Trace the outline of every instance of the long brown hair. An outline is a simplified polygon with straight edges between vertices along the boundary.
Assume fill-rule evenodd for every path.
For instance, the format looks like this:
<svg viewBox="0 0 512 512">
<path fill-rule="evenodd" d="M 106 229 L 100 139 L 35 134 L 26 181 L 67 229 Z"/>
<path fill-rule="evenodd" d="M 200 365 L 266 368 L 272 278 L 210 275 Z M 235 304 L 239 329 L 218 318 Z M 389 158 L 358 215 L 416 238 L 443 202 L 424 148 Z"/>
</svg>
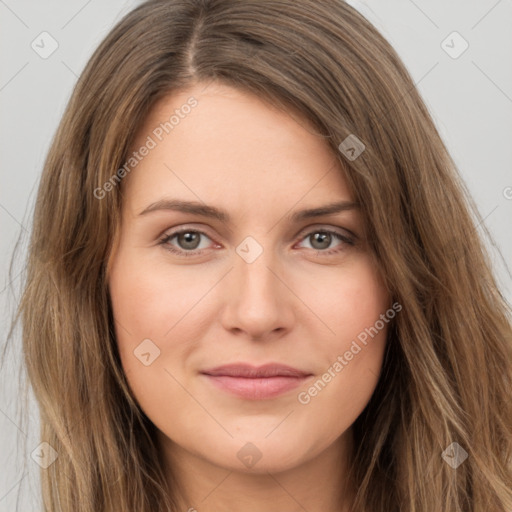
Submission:
<svg viewBox="0 0 512 512">
<path fill-rule="evenodd" d="M 40 408 L 41 437 L 59 453 L 57 461 L 41 472 L 45 509 L 52 512 L 176 511 L 175 489 L 166 483 L 152 424 L 135 402 L 124 377 L 117 352 L 105 268 L 119 224 L 123 182 L 116 183 L 102 199 L 95 193 L 124 165 L 134 135 L 154 103 L 167 94 L 197 82 L 217 80 L 255 94 L 311 121 L 342 164 L 354 197 L 361 205 L 371 247 L 392 296 L 403 307 L 389 331 L 383 370 L 374 395 L 354 425 L 355 455 L 351 474 L 357 492 L 352 512 L 495 512 L 512 510 L 512 337 L 509 306 L 498 290 L 483 243 L 476 229 L 480 217 L 410 77 L 393 48 L 362 15 L 341 0 L 149 0 L 123 18 L 100 45 L 80 77 L 49 151 L 38 193 L 30 244 L 26 281 L 18 315 L 22 319 L 25 365 Z M 366 146 L 356 159 L 347 158 L 338 146 L 351 134 Z M 469 457 L 455 469 L 443 459 L 443 452 L 463 448 Z"/>
</svg>

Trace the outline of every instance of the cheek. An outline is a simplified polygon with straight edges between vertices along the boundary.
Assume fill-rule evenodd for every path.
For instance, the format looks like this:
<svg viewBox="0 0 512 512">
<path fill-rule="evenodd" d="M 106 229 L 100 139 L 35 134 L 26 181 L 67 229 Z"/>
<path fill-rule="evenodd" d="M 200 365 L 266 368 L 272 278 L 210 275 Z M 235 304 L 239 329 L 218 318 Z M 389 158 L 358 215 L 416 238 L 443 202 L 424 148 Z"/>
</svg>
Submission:
<svg viewBox="0 0 512 512">
<path fill-rule="evenodd" d="M 347 267 L 337 271 L 331 268 L 329 272 L 317 273 L 307 279 L 296 280 L 302 285 L 298 290 L 298 295 L 305 298 L 304 302 L 308 304 L 323 326 L 328 329 L 323 337 L 329 348 L 328 352 L 336 351 L 344 348 L 347 342 L 356 337 L 366 329 L 374 325 L 379 318 L 390 306 L 390 298 L 383 281 L 367 254 L 360 254 L 351 261 Z"/>
<path fill-rule="evenodd" d="M 112 304 L 117 344 L 124 372 L 130 384 L 136 392 L 138 400 L 143 404 L 156 398 L 155 387 L 155 378 L 160 388 L 171 378 L 164 372 L 167 368 L 174 374 L 177 366 L 181 372 L 183 364 L 187 364 L 188 356 L 200 341 L 202 332 L 206 329 L 207 319 L 211 317 L 208 301 L 203 298 L 214 285 L 218 278 L 205 268 L 204 277 L 199 276 L 198 268 L 181 266 L 172 266 L 163 262 L 149 263 L 135 251 L 120 252 L 111 270 L 109 284 L 109 290 Z"/>
<path fill-rule="evenodd" d="M 143 338 L 162 340 L 187 314 L 199 301 L 208 289 L 208 282 L 213 280 L 207 276 L 204 280 L 199 277 L 197 271 L 192 275 L 191 267 L 179 267 L 175 268 L 161 263 L 153 265 L 145 264 L 143 259 L 128 255 L 120 258 L 112 269 L 109 286 L 114 315 L 120 335 L 119 340 L 122 343 L 126 341 L 128 332 L 134 342 Z"/>
<path fill-rule="evenodd" d="M 181 329 L 184 324 L 179 321 L 186 313 L 186 304 L 198 296 L 192 285 L 187 286 L 187 281 L 177 272 L 171 275 L 158 265 L 151 265 L 133 250 L 119 251 L 111 271 L 109 279 L 109 290 L 113 312 L 117 345 L 123 370 L 129 385 L 140 406 L 150 418 L 161 415 L 162 406 L 167 400 L 171 383 L 170 376 L 165 373 L 165 359 L 170 356 L 175 359 L 175 353 L 170 354 L 163 342 L 174 334 L 173 327 L 177 324 Z M 173 401 L 174 405 L 179 406 L 179 402 Z"/>
<path fill-rule="evenodd" d="M 332 353 L 329 366 L 303 389 L 299 393 L 297 397 L 298 409 L 296 417 L 305 419 L 308 429 L 316 430 L 321 433 L 315 441 L 315 446 L 327 446 L 338 438 L 344 432 L 348 430 L 365 408 L 370 400 L 375 390 L 381 369 L 386 340 L 386 332 L 384 328 L 365 345 L 356 341 L 353 345 L 350 339 Z"/>
<path fill-rule="evenodd" d="M 363 256 L 352 266 L 349 272 L 332 273 L 327 280 L 315 280 L 315 286 L 310 289 L 311 302 L 319 313 L 322 321 L 329 329 L 322 339 L 323 345 L 318 354 L 323 362 L 323 368 L 315 380 L 298 395 L 298 403 L 314 416 L 325 420 L 329 419 L 343 429 L 348 428 L 365 407 L 374 391 L 381 370 L 389 324 L 395 315 L 395 311 L 390 309 L 390 298 L 383 281 L 369 260 Z"/>
</svg>

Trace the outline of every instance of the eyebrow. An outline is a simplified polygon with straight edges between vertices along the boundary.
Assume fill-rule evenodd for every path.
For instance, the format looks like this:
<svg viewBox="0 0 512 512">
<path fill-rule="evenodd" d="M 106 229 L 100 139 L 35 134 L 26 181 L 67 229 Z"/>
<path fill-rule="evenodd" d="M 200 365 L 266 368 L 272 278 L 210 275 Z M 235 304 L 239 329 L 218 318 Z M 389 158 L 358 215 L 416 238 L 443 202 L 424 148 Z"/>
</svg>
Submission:
<svg viewBox="0 0 512 512">
<path fill-rule="evenodd" d="M 193 214 L 215 219 L 226 223 L 231 220 L 230 215 L 224 210 L 195 201 L 186 201 L 174 199 L 162 199 L 151 204 L 144 209 L 139 215 L 140 216 L 156 211 L 169 210 Z M 346 201 L 342 201 L 336 202 L 309 209 L 300 210 L 288 217 L 293 222 L 298 222 L 309 219 L 322 216 L 331 215 L 354 209 L 358 209 L 360 205 L 356 202 Z"/>
</svg>

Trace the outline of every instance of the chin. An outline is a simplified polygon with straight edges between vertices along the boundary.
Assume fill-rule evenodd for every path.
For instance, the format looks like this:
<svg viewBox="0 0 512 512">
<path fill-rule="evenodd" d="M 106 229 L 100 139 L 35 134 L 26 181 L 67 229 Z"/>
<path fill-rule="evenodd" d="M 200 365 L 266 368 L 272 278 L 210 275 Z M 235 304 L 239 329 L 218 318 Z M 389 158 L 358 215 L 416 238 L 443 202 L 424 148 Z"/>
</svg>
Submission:
<svg viewBox="0 0 512 512">
<path fill-rule="evenodd" d="M 228 446 L 218 443 L 216 453 L 209 452 L 205 454 L 212 463 L 233 471 L 251 474 L 262 474 L 282 472 L 292 469 L 308 459 L 308 453 L 305 449 L 305 445 L 298 435 L 288 436 L 288 444 L 281 437 L 277 436 L 273 438 L 273 434 L 266 438 L 267 433 L 255 436 L 252 441 L 246 436 L 243 441 L 239 438 L 230 441 Z"/>
</svg>

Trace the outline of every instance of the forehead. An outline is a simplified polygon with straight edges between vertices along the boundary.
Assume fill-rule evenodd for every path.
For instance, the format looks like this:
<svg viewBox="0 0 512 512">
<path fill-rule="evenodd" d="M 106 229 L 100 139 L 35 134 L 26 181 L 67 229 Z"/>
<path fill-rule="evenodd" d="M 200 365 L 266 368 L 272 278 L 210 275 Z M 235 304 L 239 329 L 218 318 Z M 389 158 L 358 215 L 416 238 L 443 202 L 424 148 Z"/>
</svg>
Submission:
<svg viewBox="0 0 512 512">
<path fill-rule="evenodd" d="M 139 151 L 139 157 L 127 180 L 125 196 L 132 209 L 139 210 L 149 201 L 155 200 L 165 194 L 195 200 L 221 201 L 239 209 L 260 207 L 264 204 L 274 209 L 279 206 L 288 207 L 306 198 L 309 202 L 325 202 L 351 198 L 344 179 L 340 162 L 327 143 L 307 120 L 297 114 L 281 110 L 254 95 L 226 85 L 217 84 L 198 84 L 187 89 L 174 92 L 156 103 L 139 129 L 129 154 Z M 152 149 L 140 152 L 144 146 Z"/>
</svg>

